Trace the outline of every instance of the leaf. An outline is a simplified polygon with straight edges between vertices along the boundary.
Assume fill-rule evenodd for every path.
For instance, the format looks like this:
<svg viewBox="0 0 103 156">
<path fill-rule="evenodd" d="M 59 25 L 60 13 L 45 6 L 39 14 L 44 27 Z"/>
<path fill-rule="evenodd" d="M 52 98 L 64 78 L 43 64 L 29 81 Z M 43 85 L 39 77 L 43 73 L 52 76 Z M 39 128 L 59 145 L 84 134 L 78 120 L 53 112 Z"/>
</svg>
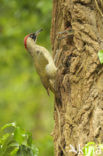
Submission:
<svg viewBox="0 0 103 156">
<path fill-rule="evenodd" d="M 90 142 L 86 144 L 83 149 L 84 156 L 93 156 L 94 154 L 95 147 L 95 143 L 94 142 Z"/>
<path fill-rule="evenodd" d="M 0 156 L 38 156 L 38 150 L 34 144 L 32 142 L 32 134 L 29 132 L 27 132 L 19 127 L 12 123 L 11 123 L 9 124 L 4 125 L 2 129 L 4 130 L 9 127 L 9 133 L 4 131 L 3 130 L 4 134 L 0 139 Z M 11 131 L 11 130 L 14 125 L 13 131 Z"/>
<path fill-rule="evenodd" d="M 14 122 L 12 123 L 6 124 L 0 129 L 3 130 L 9 127 L 16 127 L 16 123 Z"/>
<path fill-rule="evenodd" d="M 0 144 L 2 144 L 3 145 L 6 140 L 9 136 L 8 132 L 7 134 L 3 135 L 1 139 L 0 140 Z"/>
<path fill-rule="evenodd" d="M 89 142 L 84 146 L 95 145 L 95 142 Z"/>
<path fill-rule="evenodd" d="M 18 143 L 14 141 L 14 142 L 9 145 L 11 147 L 19 147 L 19 144 Z"/>
<path fill-rule="evenodd" d="M 101 50 L 98 52 L 98 56 L 101 64 L 103 64 L 103 50 Z"/>
<path fill-rule="evenodd" d="M 23 143 L 27 137 L 24 130 L 23 131 L 20 127 L 16 127 L 15 131 L 14 132 L 14 137 L 15 139 L 20 145 L 23 144 Z"/>
<path fill-rule="evenodd" d="M 34 156 L 33 153 L 30 148 L 24 145 L 21 145 L 18 152 L 17 151 L 17 156 Z"/>
<path fill-rule="evenodd" d="M 33 144 L 32 144 L 31 148 L 33 152 L 34 156 L 38 156 L 39 151 L 37 147 Z"/>
<path fill-rule="evenodd" d="M 10 156 L 15 156 L 15 155 L 19 149 L 19 147 L 15 147 L 14 149 L 10 154 Z"/>
<path fill-rule="evenodd" d="M 28 137 L 27 142 L 28 146 L 31 146 L 32 144 L 32 134 L 28 132 L 27 135 L 27 139 Z"/>
<path fill-rule="evenodd" d="M 11 152 L 11 151 L 13 148 L 9 146 L 13 143 L 13 136 L 9 134 L 9 135 L 4 142 L 3 140 L 2 143 L 2 151 L 4 154 L 5 156 L 6 154 L 7 153 Z M 7 134 L 8 134 L 8 133 L 7 132 Z"/>
</svg>

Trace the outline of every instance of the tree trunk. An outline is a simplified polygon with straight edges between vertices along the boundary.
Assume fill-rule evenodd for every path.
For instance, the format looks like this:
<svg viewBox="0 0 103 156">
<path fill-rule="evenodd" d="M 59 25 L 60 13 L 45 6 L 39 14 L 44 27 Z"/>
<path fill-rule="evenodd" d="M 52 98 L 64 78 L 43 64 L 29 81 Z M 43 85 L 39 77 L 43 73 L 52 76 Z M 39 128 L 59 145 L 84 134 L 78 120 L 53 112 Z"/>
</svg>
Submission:
<svg viewBox="0 0 103 156">
<path fill-rule="evenodd" d="M 56 156 L 79 156 L 84 154 L 80 153 L 70 152 L 71 148 L 71 144 L 78 152 L 79 144 L 81 148 L 88 142 L 93 141 L 97 144 L 103 142 L 103 68 L 99 61 L 98 56 L 98 51 L 103 48 L 103 19 L 98 8 L 99 0 L 53 0 L 53 11 L 52 24 L 51 37 L 53 53 L 56 65 L 58 68 L 57 76 L 55 84 L 56 91 L 55 96 L 55 110 L 54 114 L 55 122 L 55 127 L 53 133 L 54 143 Z M 68 35 L 68 33 L 58 34 L 58 33 L 68 29 L 73 29 L 73 35 Z M 102 7 L 100 5 L 100 10 Z"/>
</svg>

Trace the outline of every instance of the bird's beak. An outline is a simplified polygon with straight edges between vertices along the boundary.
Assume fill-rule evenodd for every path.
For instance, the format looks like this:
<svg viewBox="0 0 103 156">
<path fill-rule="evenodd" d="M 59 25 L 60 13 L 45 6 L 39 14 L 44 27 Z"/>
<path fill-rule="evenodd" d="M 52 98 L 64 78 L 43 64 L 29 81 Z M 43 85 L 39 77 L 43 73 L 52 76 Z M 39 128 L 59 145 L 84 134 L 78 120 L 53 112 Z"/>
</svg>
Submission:
<svg viewBox="0 0 103 156">
<path fill-rule="evenodd" d="M 40 32 L 44 30 L 41 28 L 41 29 L 35 32 L 36 37 L 38 35 L 39 35 Z"/>
</svg>

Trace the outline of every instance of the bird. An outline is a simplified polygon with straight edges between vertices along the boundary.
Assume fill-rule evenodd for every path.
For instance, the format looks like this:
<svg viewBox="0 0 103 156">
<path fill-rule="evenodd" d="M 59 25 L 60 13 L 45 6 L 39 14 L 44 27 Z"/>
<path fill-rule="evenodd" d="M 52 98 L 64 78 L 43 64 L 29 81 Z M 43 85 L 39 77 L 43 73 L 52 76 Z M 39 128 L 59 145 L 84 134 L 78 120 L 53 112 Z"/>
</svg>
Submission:
<svg viewBox="0 0 103 156">
<path fill-rule="evenodd" d="M 36 43 L 38 36 L 43 29 L 41 29 L 33 33 L 31 33 L 25 36 L 24 41 L 24 45 L 26 49 L 29 53 L 32 56 L 34 65 L 37 72 L 44 87 L 47 91 L 48 95 L 50 90 L 54 93 L 55 93 L 55 80 L 57 71 L 57 67 L 56 67 L 52 56 L 48 50 L 44 47 L 39 45 Z"/>
</svg>

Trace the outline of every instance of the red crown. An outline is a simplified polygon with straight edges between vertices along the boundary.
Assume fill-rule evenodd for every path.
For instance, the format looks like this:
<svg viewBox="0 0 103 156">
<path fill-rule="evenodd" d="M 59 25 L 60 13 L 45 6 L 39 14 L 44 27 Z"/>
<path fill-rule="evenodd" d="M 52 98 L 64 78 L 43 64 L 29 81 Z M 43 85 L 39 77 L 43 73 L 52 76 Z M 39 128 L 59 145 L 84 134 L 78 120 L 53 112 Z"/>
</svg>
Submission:
<svg viewBox="0 0 103 156">
<path fill-rule="evenodd" d="M 24 45 L 26 49 L 27 47 L 27 38 L 31 35 L 29 34 L 25 36 L 24 41 Z"/>
</svg>

